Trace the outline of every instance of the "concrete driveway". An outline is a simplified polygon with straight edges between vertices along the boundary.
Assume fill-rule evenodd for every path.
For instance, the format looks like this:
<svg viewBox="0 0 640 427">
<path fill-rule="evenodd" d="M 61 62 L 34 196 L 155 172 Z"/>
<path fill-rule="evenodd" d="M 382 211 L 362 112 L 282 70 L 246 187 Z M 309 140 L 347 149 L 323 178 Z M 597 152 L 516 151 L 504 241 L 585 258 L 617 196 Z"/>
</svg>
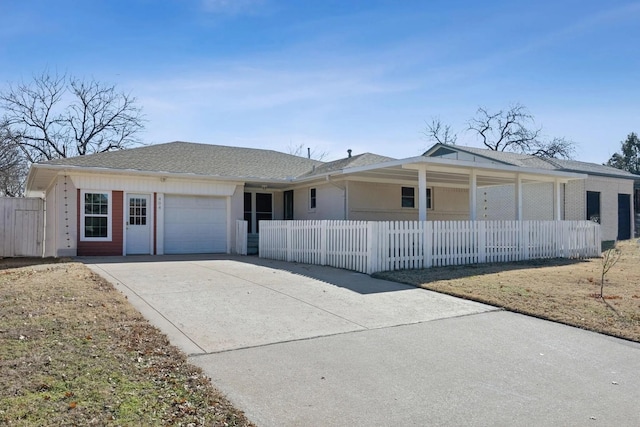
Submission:
<svg viewBox="0 0 640 427">
<path fill-rule="evenodd" d="M 130 301 L 211 377 L 213 382 L 259 426 L 418 425 L 640 425 L 640 345 L 411 287 L 370 278 L 366 275 L 325 267 L 292 264 L 247 257 L 211 256 L 167 256 L 163 257 L 82 258 L 89 267 L 111 281 L 128 296 Z"/>
</svg>

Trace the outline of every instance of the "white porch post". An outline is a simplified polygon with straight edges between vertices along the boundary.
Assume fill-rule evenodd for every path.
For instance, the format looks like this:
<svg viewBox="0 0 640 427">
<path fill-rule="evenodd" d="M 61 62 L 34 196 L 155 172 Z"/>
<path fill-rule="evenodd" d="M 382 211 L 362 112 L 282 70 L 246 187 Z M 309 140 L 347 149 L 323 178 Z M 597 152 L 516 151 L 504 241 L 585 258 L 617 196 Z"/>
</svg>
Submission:
<svg viewBox="0 0 640 427">
<path fill-rule="evenodd" d="M 516 220 L 521 221 L 522 219 L 522 179 L 520 175 L 521 174 L 516 174 L 515 196 L 516 202 Z"/>
<path fill-rule="evenodd" d="M 561 189 L 560 185 L 561 185 L 560 181 L 556 178 L 554 182 L 553 192 L 554 204 L 554 220 L 561 220 Z"/>
<path fill-rule="evenodd" d="M 470 173 L 469 180 L 469 219 L 474 222 L 477 218 L 477 174 L 475 169 L 472 169 Z"/>
<path fill-rule="evenodd" d="M 418 169 L 418 189 L 419 217 L 419 221 L 427 221 L 427 202 L 426 197 L 427 193 L 426 178 L 426 167 L 423 166 Z"/>
</svg>

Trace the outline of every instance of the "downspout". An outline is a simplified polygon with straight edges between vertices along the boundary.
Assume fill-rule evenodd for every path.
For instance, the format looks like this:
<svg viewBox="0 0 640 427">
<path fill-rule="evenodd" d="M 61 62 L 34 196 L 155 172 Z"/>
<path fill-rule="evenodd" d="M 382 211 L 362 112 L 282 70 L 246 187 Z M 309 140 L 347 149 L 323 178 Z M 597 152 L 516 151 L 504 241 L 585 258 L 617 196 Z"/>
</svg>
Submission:
<svg viewBox="0 0 640 427">
<path fill-rule="evenodd" d="M 45 258 L 46 251 L 47 227 L 47 204 L 46 191 L 43 198 L 43 233 L 42 252 L 41 254 L 42 258 Z"/>
<path fill-rule="evenodd" d="M 569 183 L 563 183 L 562 192 L 563 192 L 562 197 L 563 195 L 562 214 L 562 219 L 565 220 L 566 220 L 566 214 L 567 208 L 566 204 L 567 184 Z"/>
<path fill-rule="evenodd" d="M 343 216 L 344 220 L 347 220 L 347 199 L 346 184 L 343 188 L 332 181 L 331 180 L 329 175 L 326 176 L 326 181 L 332 185 L 333 186 L 339 189 L 343 192 Z"/>
</svg>

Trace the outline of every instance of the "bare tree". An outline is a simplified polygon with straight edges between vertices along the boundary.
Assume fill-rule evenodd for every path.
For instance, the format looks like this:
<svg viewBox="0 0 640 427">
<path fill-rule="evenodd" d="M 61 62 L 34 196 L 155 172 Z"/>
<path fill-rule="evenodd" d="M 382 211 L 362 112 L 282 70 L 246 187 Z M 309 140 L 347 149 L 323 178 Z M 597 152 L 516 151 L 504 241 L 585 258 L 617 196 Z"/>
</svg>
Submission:
<svg viewBox="0 0 640 427">
<path fill-rule="evenodd" d="M 559 158 L 572 159 L 575 152 L 575 143 L 563 137 L 554 137 L 551 141 L 541 142 L 537 149 L 529 154 L 540 157 L 551 158 Z"/>
<path fill-rule="evenodd" d="M 430 123 L 426 121 L 426 128 L 424 132 L 425 137 L 430 141 L 439 143 L 444 144 L 455 145 L 457 141 L 457 136 L 452 130 L 450 125 L 445 125 L 441 122 L 440 118 L 432 118 Z"/>
<path fill-rule="evenodd" d="M 0 92 L 0 107 L 4 109 L 9 128 L 29 162 L 76 156 L 125 148 L 140 143 L 137 134 L 145 127 L 141 109 L 136 103 L 136 98 L 126 93 L 118 92 L 115 86 L 101 83 L 94 80 L 85 80 L 65 75 L 51 74 L 45 71 L 28 82 L 15 85 L 9 85 L 7 90 Z"/>
<path fill-rule="evenodd" d="M 0 196 L 16 197 L 23 196 L 25 180 L 28 169 L 26 158 L 18 145 L 15 137 L 10 132 L 5 121 L 0 124 Z"/>
<path fill-rule="evenodd" d="M 602 257 L 602 269 L 601 273 L 600 294 L 600 298 L 604 300 L 603 292 L 604 288 L 605 278 L 606 275 L 613 266 L 615 266 L 620 259 L 622 255 L 622 251 L 614 245 L 612 248 L 610 248 L 603 252 Z"/>
<path fill-rule="evenodd" d="M 508 109 L 490 113 L 484 106 L 478 109 L 475 117 L 468 122 L 468 130 L 477 134 L 485 147 L 495 151 L 512 151 L 544 157 L 553 157 L 572 158 L 575 144 L 563 138 L 555 138 L 550 141 L 544 141 L 541 134 L 542 128 L 535 125 L 534 118 L 522 104 L 514 104 Z"/>
<path fill-rule="evenodd" d="M 315 148 L 311 148 L 307 147 L 305 150 L 304 144 L 294 145 L 290 143 L 287 148 L 288 154 L 292 155 L 321 161 L 326 158 L 330 153 L 326 151 L 320 151 Z"/>
</svg>

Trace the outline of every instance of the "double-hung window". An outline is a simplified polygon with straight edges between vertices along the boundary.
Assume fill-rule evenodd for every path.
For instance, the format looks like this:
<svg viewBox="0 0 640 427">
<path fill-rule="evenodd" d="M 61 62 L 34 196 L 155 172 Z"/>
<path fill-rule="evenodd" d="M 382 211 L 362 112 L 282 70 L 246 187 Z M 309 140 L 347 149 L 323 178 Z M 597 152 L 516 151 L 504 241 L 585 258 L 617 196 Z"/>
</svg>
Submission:
<svg viewBox="0 0 640 427">
<path fill-rule="evenodd" d="M 111 237 L 112 201 L 110 192 L 83 191 L 81 195 L 81 241 L 110 241 Z"/>
<path fill-rule="evenodd" d="M 415 187 L 401 187 L 401 208 L 416 208 L 415 193 Z M 432 188 L 428 187 L 426 190 L 426 205 L 427 209 L 432 210 L 433 206 Z"/>
<path fill-rule="evenodd" d="M 312 210 L 316 209 L 316 201 L 317 203 L 316 194 L 316 188 L 312 188 L 310 189 L 309 198 L 309 206 L 310 210 Z"/>
<path fill-rule="evenodd" d="M 404 208 L 415 208 L 415 189 L 412 187 L 402 187 L 401 192 L 401 206 Z"/>
</svg>

